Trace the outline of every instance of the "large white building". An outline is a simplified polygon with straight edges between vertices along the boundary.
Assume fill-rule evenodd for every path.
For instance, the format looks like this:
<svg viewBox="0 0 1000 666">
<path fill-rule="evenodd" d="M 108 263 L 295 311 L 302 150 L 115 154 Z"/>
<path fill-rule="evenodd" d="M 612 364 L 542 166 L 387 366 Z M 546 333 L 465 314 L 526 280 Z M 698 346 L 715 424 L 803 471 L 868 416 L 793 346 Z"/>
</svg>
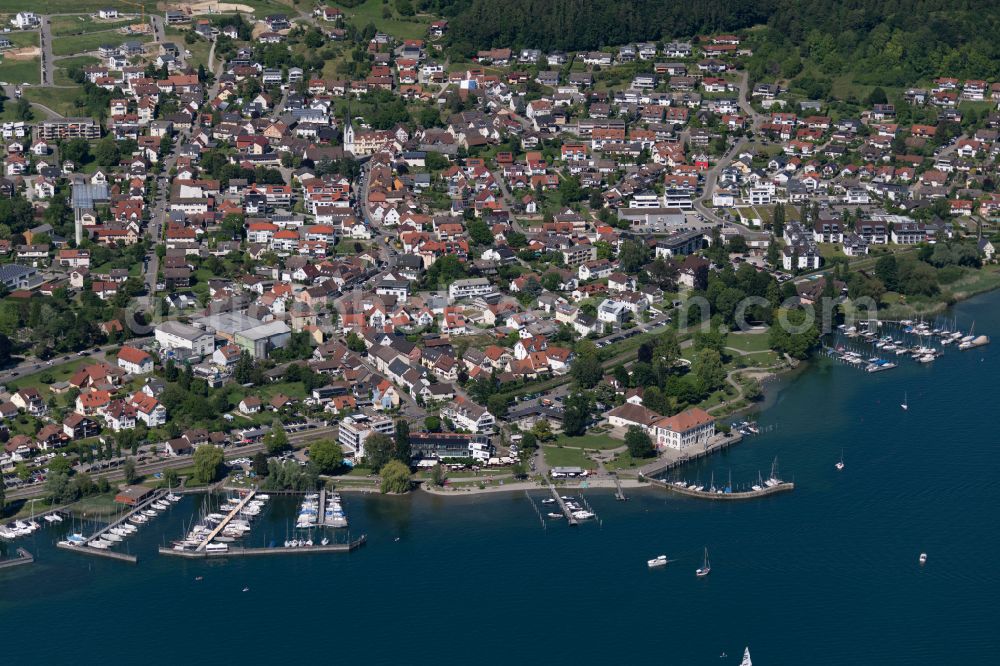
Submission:
<svg viewBox="0 0 1000 666">
<path fill-rule="evenodd" d="M 705 446 L 715 433 L 715 419 L 705 411 L 699 408 L 693 408 L 670 417 L 664 417 L 654 422 L 650 429 L 657 445 L 661 448 L 669 448 L 683 451 L 696 446 Z"/>
<path fill-rule="evenodd" d="M 485 278 L 472 278 L 466 279 L 456 280 L 449 285 L 449 296 L 451 300 L 457 300 L 463 298 L 482 296 L 490 295 L 496 291 L 495 286 L 491 284 L 489 280 Z"/>
<path fill-rule="evenodd" d="M 486 408 L 463 398 L 458 397 L 441 409 L 441 416 L 451 420 L 457 429 L 465 430 L 473 433 L 486 434 L 492 434 L 495 424 L 495 418 Z"/>
<path fill-rule="evenodd" d="M 338 435 L 338 441 L 343 447 L 355 451 L 355 460 L 359 460 L 365 456 L 365 442 L 371 435 L 378 433 L 392 436 L 394 432 L 394 425 L 392 419 L 382 416 L 359 413 L 344 418 L 340 423 Z"/>
<path fill-rule="evenodd" d="M 214 333 L 175 321 L 165 321 L 156 328 L 155 339 L 162 349 L 169 350 L 185 350 L 193 356 L 204 356 L 210 354 L 214 351 Z"/>
</svg>

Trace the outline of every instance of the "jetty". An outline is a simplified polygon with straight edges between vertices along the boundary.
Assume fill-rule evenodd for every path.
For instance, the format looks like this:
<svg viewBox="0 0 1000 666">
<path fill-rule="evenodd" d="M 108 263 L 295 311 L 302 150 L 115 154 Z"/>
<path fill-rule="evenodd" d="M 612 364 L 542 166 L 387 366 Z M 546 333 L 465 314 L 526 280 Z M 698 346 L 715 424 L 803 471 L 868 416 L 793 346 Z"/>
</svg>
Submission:
<svg viewBox="0 0 1000 666">
<path fill-rule="evenodd" d="M 327 492 L 325 488 L 320 490 L 319 497 L 317 521 L 317 526 L 326 526 L 326 496 Z"/>
<path fill-rule="evenodd" d="M 718 451 L 723 450 L 741 442 L 743 438 L 743 433 L 735 433 L 728 436 L 717 436 L 699 451 L 689 452 L 669 451 L 661 455 L 655 460 L 641 467 L 638 471 L 638 478 L 649 477 L 664 473 L 691 461 L 706 457 Z"/>
<path fill-rule="evenodd" d="M 226 551 L 186 550 L 176 550 L 172 548 L 162 546 L 158 548 L 159 554 L 168 556 L 192 559 L 276 555 L 304 554 L 339 553 L 349 553 L 359 548 L 366 543 L 366 535 L 362 535 L 356 539 L 345 543 L 307 546 L 290 548 L 276 546 L 270 547 L 230 547 Z"/>
<path fill-rule="evenodd" d="M 781 481 L 770 486 L 764 486 L 757 490 L 733 492 L 724 492 L 705 490 L 681 486 L 660 479 L 646 478 L 650 484 L 684 496 L 710 500 L 723 501 L 746 500 L 755 499 L 793 490 L 796 485 L 792 482 Z"/>
<path fill-rule="evenodd" d="M 195 552 L 203 552 L 208 544 L 224 529 L 235 516 L 239 514 L 256 493 L 256 490 L 250 490 L 237 505 L 226 516 L 216 527 L 212 529 L 197 547 Z"/>
<path fill-rule="evenodd" d="M 17 557 L 7 560 L 0 561 L 0 569 L 12 568 L 18 566 L 25 565 L 33 563 L 34 559 L 32 554 L 22 547 L 18 547 L 16 550 Z"/>
<path fill-rule="evenodd" d="M 559 494 L 555 486 L 549 481 L 548 486 L 557 504 L 567 520 L 567 523 L 571 526 L 578 526 L 578 521 L 574 516 L 572 511 L 568 507 L 565 502 Z"/>
<path fill-rule="evenodd" d="M 625 494 L 622 487 L 620 480 L 616 475 L 614 479 L 616 489 L 615 494 L 615 499 L 619 501 L 625 501 L 629 498 Z"/>
<path fill-rule="evenodd" d="M 137 563 L 137 556 L 118 552 L 107 548 L 97 548 L 91 547 L 91 543 L 99 539 L 110 530 L 123 524 L 133 516 L 139 514 L 151 504 L 164 498 L 170 492 L 164 488 L 154 492 L 149 496 L 133 506 L 132 510 L 106 525 L 86 538 L 78 544 L 72 544 L 64 542 L 58 542 L 56 547 L 75 552 L 133 563 Z"/>
</svg>

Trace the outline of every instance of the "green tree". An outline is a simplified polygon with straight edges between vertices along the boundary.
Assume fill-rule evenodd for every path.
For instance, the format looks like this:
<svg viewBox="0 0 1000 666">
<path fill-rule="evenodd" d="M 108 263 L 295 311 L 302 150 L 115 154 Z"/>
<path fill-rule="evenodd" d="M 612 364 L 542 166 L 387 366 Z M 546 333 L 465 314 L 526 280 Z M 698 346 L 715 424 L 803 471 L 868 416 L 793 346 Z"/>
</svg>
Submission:
<svg viewBox="0 0 1000 666">
<path fill-rule="evenodd" d="M 254 455 L 252 462 L 252 467 L 255 474 L 259 477 L 265 477 L 268 472 L 268 460 L 266 454 L 259 452 Z"/>
<path fill-rule="evenodd" d="M 221 476 L 223 469 L 224 454 L 222 449 L 215 446 L 205 445 L 196 448 L 193 458 L 193 464 L 194 468 L 193 477 L 196 482 L 206 484 L 214 482 Z"/>
<path fill-rule="evenodd" d="M 581 388 L 586 389 L 594 388 L 603 376 L 603 367 L 595 349 L 593 352 L 580 355 L 573 363 L 571 369 L 571 375 Z"/>
<path fill-rule="evenodd" d="M 447 478 L 444 467 L 439 463 L 432 468 L 431 473 L 431 483 L 436 486 L 440 487 L 445 485 Z"/>
<path fill-rule="evenodd" d="M 430 415 L 424 418 L 424 426 L 427 431 L 432 432 L 436 432 L 440 431 L 441 427 L 441 421 L 439 416 L 435 415 Z"/>
<path fill-rule="evenodd" d="M 398 460 L 390 460 L 381 470 L 381 493 L 404 493 L 409 491 L 411 486 L 411 473 L 408 466 Z"/>
<path fill-rule="evenodd" d="M 356 352 L 363 352 L 366 348 L 364 341 L 356 332 L 350 331 L 346 337 L 346 343 L 349 350 Z"/>
<path fill-rule="evenodd" d="M 163 483 L 169 488 L 173 488 L 179 486 L 179 475 L 176 469 L 168 468 L 163 473 Z"/>
<path fill-rule="evenodd" d="M 647 432 L 643 428 L 634 425 L 629 427 L 625 437 L 625 444 L 631 456 L 637 459 L 654 457 L 655 453 L 655 449 Z"/>
<path fill-rule="evenodd" d="M 407 465 L 409 465 L 412 457 L 412 453 L 409 430 L 409 423 L 404 419 L 399 419 L 395 422 L 394 439 L 394 458 Z"/>
<path fill-rule="evenodd" d="M 705 349 L 697 353 L 690 370 L 700 385 L 702 392 L 707 393 L 722 386 L 725 379 L 725 372 L 721 358 L 717 350 L 711 349 Z"/>
<path fill-rule="evenodd" d="M 78 165 L 86 163 L 90 160 L 90 145 L 87 140 L 80 138 L 76 138 L 65 142 L 62 147 L 62 155 L 64 159 L 71 161 Z"/>
<path fill-rule="evenodd" d="M 133 484 L 136 479 L 136 464 L 134 458 L 128 457 L 123 465 L 124 479 L 126 484 Z"/>
<path fill-rule="evenodd" d="M 483 245 L 488 246 L 494 244 L 494 237 L 487 223 L 481 219 L 477 219 L 469 222 L 467 228 L 470 237 L 473 242 L 479 245 Z"/>
<path fill-rule="evenodd" d="M 331 474 L 337 471 L 343 464 L 344 456 L 342 447 L 334 440 L 325 439 L 314 442 L 310 445 L 309 452 L 309 458 L 317 467 L 321 474 Z"/>
<path fill-rule="evenodd" d="M 392 459 L 395 448 L 394 440 L 386 435 L 379 433 L 373 433 L 366 438 L 364 444 L 364 457 L 368 466 L 377 473 Z"/>
<path fill-rule="evenodd" d="M 622 243 L 619 255 L 620 268 L 624 273 L 634 274 L 638 273 L 641 269 L 649 260 L 649 250 L 647 245 L 643 242 L 636 240 L 627 240 Z"/>
<path fill-rule="evenodd" d="M 568 396 L 564 403 L 565 407 L 563 415 L 563 432 L 569 436 L 579 436 L 584 434 L 590 417 L 591 403 L 589 396 L 587 394 L 577 391 Z"/>
<path fill-rule="evenodd" d="M 289 447 L 289 443 L 288 438 L 283 426 L 279 420 L 275 419 L 272 424 L 272 428 L 265 439 L 265 448 L 268 454 L 273 456 L 280 453 Z"/>
<path fill-rule="evenodd" d="M 878 259 L 875 266 L 875 276 L 880 280 L 889 291 L 897 291 L 899 286 L 898 283 L 898 271 L 896 257 L 892 254 L 886 254 Z"/>
<path fill-rule="evenodd" d="M 100 166 L 109 167 L 118 165 L 121 157 L 121 153 L 117 143 L 110 135 L 101 140 L 96 146 L 94 152 L 94 159 Z"/>
</svg>

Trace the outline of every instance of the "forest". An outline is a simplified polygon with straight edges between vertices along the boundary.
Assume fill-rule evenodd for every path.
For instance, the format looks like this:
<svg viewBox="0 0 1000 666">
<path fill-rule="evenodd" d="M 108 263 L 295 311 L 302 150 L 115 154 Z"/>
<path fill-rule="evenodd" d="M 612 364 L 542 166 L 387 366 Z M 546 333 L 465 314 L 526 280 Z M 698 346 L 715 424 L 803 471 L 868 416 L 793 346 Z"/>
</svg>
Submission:
<svg viewBox="0 0 1000 666">
<path fill-rule="evenodd" d="M 496 47 L 584 50 L 606 47 L 634 41 L 677 38 L 690 39 L 711 33 L 754 30 L 748 43 L 755 49 L 750 63 L 751 73 L 792 78 L 802 72 L 804 61 L 818 67 L 817 77 L 853 73 L 857 82 L 875 85 L 906 85 L 934 76 L 990 78 L 1000 74 L 1000 46 L 993 37 L 1000 26 L 1000 4 L 986 0 L 707 0 L 696 3 L 668 0 L 506 0 L 503 12 L 497 12 L 494 0 L 471 0 L 441 7 L 442 12 L 452 12 L 448 41 L 455 52 L 470 56 L 480 49 Z"/>
</svg>

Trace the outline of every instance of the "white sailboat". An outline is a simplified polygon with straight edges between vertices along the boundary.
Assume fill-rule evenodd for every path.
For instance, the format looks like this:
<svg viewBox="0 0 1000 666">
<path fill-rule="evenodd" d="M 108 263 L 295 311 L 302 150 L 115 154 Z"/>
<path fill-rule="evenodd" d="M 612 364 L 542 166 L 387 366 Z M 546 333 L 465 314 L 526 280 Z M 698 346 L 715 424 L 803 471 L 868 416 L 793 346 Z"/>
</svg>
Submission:
<svg viewBox="0 0 1000 666">
<path fill-rule="evenodd" d="M 846 467 L 845 466 L 843 458 L 843 449 L 840 461 L 835 464 L 835 468 L 838 470 L 842 470 Z"/>
<path fill-rule="evenodd" d="M 740 666 L 752 666 L 752 663 L 748 647 L 746 647 L 744 653 Z"/>
<path fill-rule="evenodd" d="M 696 577 L 700 577 L 699 578 L 708 576 L 711 570 L 706 547 L 704 551 L 704 558 L 703 567 L 696 569 Z"/>
<path fill-rule="evenodd" d="M 908 396 L 906 392 L 904 392 L 904 400 L 900 405 L 903 410 L 906 411 L 908 410 Z"/>
</svg>

